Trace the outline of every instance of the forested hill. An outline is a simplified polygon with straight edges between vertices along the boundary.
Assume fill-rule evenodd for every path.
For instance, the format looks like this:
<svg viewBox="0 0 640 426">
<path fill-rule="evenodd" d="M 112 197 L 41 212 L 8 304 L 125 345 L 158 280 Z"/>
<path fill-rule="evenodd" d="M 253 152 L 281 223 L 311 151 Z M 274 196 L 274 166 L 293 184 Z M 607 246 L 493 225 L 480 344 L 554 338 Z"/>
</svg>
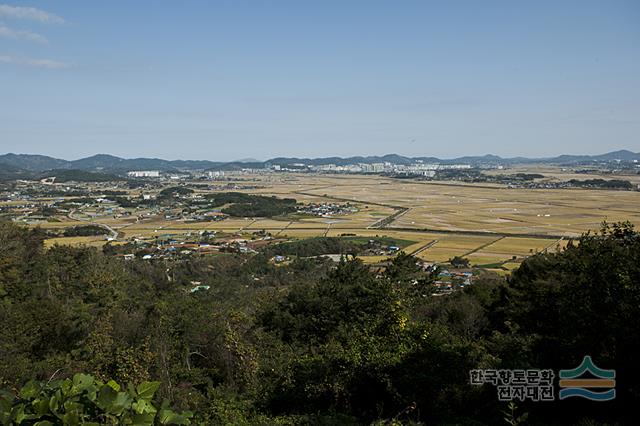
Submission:
<svg viewBox="0 0 640 426">
<path fill-rule="evenodd" d="M 563 164 L 572 164 L 596 162 L 627 162 L 640 161 L 640 154 L 627 150 L 620 150 L 598 155 L 565 155 L 543 158 L 528 158 L 522 157 L 506 158 L 491 154 L 443 159 L 430 156 L 411 157 L 394 154 L 378 156 L 330 157 L 311 158 L 279 157 L 263 161 L 249 160 L 232 161 L 186 160 L 168 160 L 156 158 L 123 158 L 106 154 L 99 154 L 75 160 L 65 160 L 42 155 L 8 153 L 0 155 L 0 175 L 18 170 L 24 175 L 30 173 L 64 169 L 114 173 L 122 173 L 133 170 L 158 170 L 168 172 L 183 170 L 238 170 L 244 168 L 263 168 L 275 165 L 287 167 L 302 163 L 308 165 L 325 165 L 329 164 L 342 165 L 364 163 L 368 164 L 388 162 L 394 164 L 410 164 L 418 161 L 429 163 L 484 165 L 532 163 Z"/>
<path fill-rule="evenodd" d="M 527 424 L 633 424 L 640 396 L 640 327 L 640 236 L 629 224 L 606 225 L 600 234 L 586 235 L 559 254 L 539 254 L 526 260 L 511 278 L 484 277 L 463 291 L 440 297 L 431 296 L 431 276 L 417 267 L 414 258 L 400 254 L 383 273 L 371 270 L 356 259 L 335 264 L 323 259 L 298 259 L 286 265 L 275 265 L 263 254 L 202 257 L 179 263 L 125 261 L 92 248 L 55 247 L 43 249 L 43 232 L 0 223 L 0 388 L 0 422 L 62 424 L 64 418 L 100 422 L 125 417 L 153 424 L 309 425 L 314 424 L 521 424 L 527 415 Z M 470 369 L 542 368 L 557 370 L 575 368 L 588 354 L 600 368 L 616 370 L 616 400 L 597 403 L 579 398 L 553 402 L 516 402 L 513 411 L 497 399 L 495 387 L 469 385 Z M 73 403 L 57 404 L 68 396 Z"/>
</svg>

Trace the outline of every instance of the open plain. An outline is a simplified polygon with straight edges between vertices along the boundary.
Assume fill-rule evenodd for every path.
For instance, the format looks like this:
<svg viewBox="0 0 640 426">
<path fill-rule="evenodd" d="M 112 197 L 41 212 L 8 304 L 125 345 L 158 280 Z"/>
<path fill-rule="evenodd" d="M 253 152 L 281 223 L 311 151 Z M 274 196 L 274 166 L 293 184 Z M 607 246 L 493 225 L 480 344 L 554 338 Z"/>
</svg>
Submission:
<svg viewBox="0 0 640 426">
<path fill-rule="evenodd" d="M 331 216 L 312 216 L 296 214 L 269 218 L 251 218 L 231 217 L 218 221 L 189 221 L 151 211 L 132 210 L 130 215 L 101 215 L 98 210 L 88 208 L 53 222 L 40 223 L 42 227 L 54 229 L 75 224 L 93 223 L 107 226 L 119 233 L 115 243 L 164 236 L 185 236 L 206 231 L 240 236 L 262 231 L 279 238 L 300 239 L 321 236 L 358 236 L 365 237 L 386 236 L 411 242 L 403 250 L 429 262 L 445 262 L 455 256 L 466 257 L 474 266 L 503 270 L 513 269 L 527 256 L 543 250 L 557 250 L 582 233 L 599 229 L 601 223 L 627 220 L 640 224 L 640 192 L 636 191 L 567 188 L 559 189 L 514 188 L 496 184 L 475 184 L 397 179 L 374 175 L 338 175 L 302 173 L 256 174 L 237 173 L 226 176 L 226 186 L 236 192 L 295 199 L 299 203 L 347 203 L 354 208 L 352 212 Z M 105 241 L 95 237 L 65 237 L 48 240 L 48 244 L 101 244 Z M 195 188 L 194 196 L 230 191 L 215 186 L 203 187 L 202 182 L 180 182 L 183 186 Z M 369 262 L 378 262 L 378 255 L 363 258 Z M 156 188 L 156 193 L 169 186 L 169 182 Z M 131 191 L 130 197 L 139 196 L 140 191 Z"/>
</svg>

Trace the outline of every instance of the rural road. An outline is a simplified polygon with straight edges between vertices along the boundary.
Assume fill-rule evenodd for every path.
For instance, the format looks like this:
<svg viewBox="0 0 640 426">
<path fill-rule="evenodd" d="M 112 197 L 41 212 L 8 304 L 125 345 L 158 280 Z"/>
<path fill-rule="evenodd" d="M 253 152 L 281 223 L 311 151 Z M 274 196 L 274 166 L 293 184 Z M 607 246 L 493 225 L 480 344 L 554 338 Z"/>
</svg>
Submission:
<svg viewBox="0 0 640 426">
<path fill-rule="evenodd" d="M 92 221 L 88 219 L 84 219 L 74 216 L 74 213 L 76 213 L 76 210 L 71 210 L 67 215 L 68 218 L 72 220 L 84 222 L 99 226 L 105 229 L 109 232 L 110 232 L 111 236 L 115 239 L 118 237 L 118 231 L 117 231 L 108 225 L 99 223 L 97 222 L 92 222 Z"/>
</svg>

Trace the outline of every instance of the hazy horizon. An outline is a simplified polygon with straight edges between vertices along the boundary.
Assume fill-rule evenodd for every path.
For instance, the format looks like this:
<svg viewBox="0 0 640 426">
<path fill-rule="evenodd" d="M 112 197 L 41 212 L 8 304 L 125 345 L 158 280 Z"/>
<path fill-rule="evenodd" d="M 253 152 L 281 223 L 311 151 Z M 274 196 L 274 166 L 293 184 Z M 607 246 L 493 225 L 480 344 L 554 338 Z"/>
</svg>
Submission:
<svg viewBox="0 0 640 426">
<path fill-rule="evenodd" d="M 505 159 L 520 157 L 531 159 L 546 159 L 555 157 L 559 155 L 599 155 L 619 151 L 628 151 L 640 154 L 640 150 L 635 150 L 627 148 L 619 148 L 604 152 L 565 152 L 560 154 L 531 157 L 521 155 L 517 156 L 506 156 L 490 152 L 474 154 L 466 154 L 462 156 L 435 156 L 426 154 L 422 155 L 407 155 L 395 152 L 389 152 L 381 154 L 366 154 L 366 153 L 351 155 L 331 155 L 331 154 L 319 156 L 281 155 L 276 155 L 262 158 L 252 157 L 227 159 L 205 158 L 175 157 L 162 157 L 150 154 L 149 155 L 133 156 L 119 155 L 107 152 L 98 152 L 84 156 L 74 157 L 66 157 L 35 152 L 0 152 L 0 155 L 12 154 L 21 155 L 43 155 L 68 161 L 78 160 L 99 155 L 106 155 L 113 156 L 125 159 L 148 158 L 152 158 L 171 161 L 189 160 L 193 160 L 197 161 L 201 160 L 215 162 L 248 162 L 253 161 L 262 162 L 281 157 L 286 158 L 293 158 L 308 159 L 337 157 L 341 158 L 356 157 L 382 157 L 386 155 L 398 155 L 406 157 L 435 157 L 442 160 L 447 160 L 463 157 L 479 157 L 487 155 L 496 155 Z"/>
<path fill-rule="evenodd" d="M 0 1 L 0 140 L 3 152 L 40 154 L 72 160 L 104 152 L 124 158 L 147 157 L 196 160 L 231 161 L 246 158 L 356 156 L 393 154 L 446 158 L 492 154 L 507 157 L 543 158 L 566 154 L 600 154 L 621 149 L 640 151 L 640 3 L 633 1 L 585 1 L 513 3 L 500 1 L 435 4 L 420 2 L 264 2 L 128 2 L 34 1 L 29 3 Z"/>
</svg>

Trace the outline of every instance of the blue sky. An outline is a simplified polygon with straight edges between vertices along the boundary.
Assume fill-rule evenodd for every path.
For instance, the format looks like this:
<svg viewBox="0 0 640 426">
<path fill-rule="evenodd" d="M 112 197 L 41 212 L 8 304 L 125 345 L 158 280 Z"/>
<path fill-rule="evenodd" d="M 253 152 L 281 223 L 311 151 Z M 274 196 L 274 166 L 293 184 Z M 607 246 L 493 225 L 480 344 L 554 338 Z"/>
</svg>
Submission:
<svg viewBox="0 0 640 426">
<path fill-rule="evenodd" d="M 121 156 L 224 160 L 286 156 L 372 155 L 389 153 L 446 157 L 492 153 L 507 156 L 548 156 L 563 153 L 599 153 L 622 148 L 640 151 L 640 1 L 634 1 L 300 1 L 62 1 L 0 2 L 0 152 L 42 153 L 72 159 L 103 152 Z"/>
</svg>

